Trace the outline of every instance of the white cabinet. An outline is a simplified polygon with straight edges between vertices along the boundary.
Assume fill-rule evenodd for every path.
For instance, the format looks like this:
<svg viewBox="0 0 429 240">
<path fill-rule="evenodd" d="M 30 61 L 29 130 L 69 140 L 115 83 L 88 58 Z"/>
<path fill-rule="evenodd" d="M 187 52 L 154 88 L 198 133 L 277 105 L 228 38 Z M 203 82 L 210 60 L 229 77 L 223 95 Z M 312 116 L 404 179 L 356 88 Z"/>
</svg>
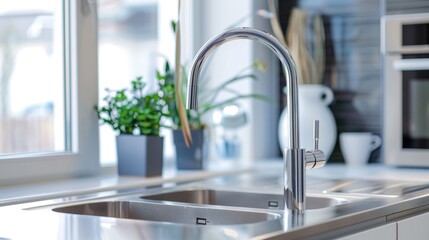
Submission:
<svg viewBox="0 0 429 240">
<path fill-rule="evenodd" d="M 378 227 L 343 237 L 339 238 L 339 240 L 359 240 L 363 239 L 368 240 L 412 240 L 429 240 L 429 212 L 415 216 L 402 220 Z"/>
<path fill-rule="evenodd" d="M 408 239 L 417 240 L 425 240 L 429 239 L 429 213 L 425 213 L 420 215 L 419 215 L 399 221 L 398 222 L 398 240 L 410 240 Z"/>
<path fill-rule="evenodd" d="M 367 230 L 343 237 L 339 238 L 339 240 L 392 240 L 396 240 L 396 223 L 391 223 L 386 225 L 385 225 Z"/>
</svg>

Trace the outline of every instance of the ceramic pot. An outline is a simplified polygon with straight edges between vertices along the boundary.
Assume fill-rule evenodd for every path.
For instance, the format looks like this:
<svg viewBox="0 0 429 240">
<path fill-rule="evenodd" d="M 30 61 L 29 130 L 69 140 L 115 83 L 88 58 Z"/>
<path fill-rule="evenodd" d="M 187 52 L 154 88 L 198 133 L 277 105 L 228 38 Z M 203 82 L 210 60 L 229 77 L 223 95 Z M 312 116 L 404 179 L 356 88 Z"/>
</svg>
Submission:
<svg viewBox="0 0 429 240">
<path fill-rule="evenodd" d="M 163 167 L 163 137 L 154 136 L 132 135 L 127 135 L 123 134 L 116 137 L 118 165 L 118 175 L 139 176 L 148 177 L 161 176 Z"/>
<path fill-rule="evenodd" d="M 319 148 L 325 153 L 327 160 L 331 155 L 335 145 L 337 137 L 337 129 L 334 117 L 328 106 L 335 99 L 332 90 L 327 86 L 315 84 L 305 84 L 303 85 L 299 85 L 298 89 L 299 111 L 299 123 L 300 127 L 299 131 L 300 143 L 300 147 L 309 150 L 313 149 L 313 120 L 319 120 Z M 282 151 L 289 146 L 288 138 L 289 134 L 287 114 L 287 108 L 285 108 L 281 114 L 278 133 L 279 141 Z M 287 91 L 285 87 L 284 91 L 285 95 Z"/>
<path fill-rule="evenodd" d="M 191 130 L 192 144 L 191 148 L 188 148 L 184 140 L 182 130 L 174 130 L 173 135 L 176 152 L 176 165 L 177 169 L 186 170 L 199 170 L 204 169 L 205 165 L 205 161 L 207 157 L 207 139 L 205 136 L 205 130 L 201 129 L 196 130 Z"/>
</svg>

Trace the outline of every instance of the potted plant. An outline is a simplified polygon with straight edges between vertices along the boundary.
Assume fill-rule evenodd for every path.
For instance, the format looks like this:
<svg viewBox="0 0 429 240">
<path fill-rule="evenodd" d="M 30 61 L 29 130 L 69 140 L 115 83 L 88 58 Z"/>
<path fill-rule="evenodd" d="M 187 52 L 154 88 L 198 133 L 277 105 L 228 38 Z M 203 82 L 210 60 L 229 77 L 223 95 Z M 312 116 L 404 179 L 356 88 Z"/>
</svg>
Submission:
<svg viewBox="0 0 429 240">
<path fill-rule="evenodd" d="M 148 94 L 144 94 L 145 83 L 142 81 L 142 77 L 138 77 L 131 81 L 131 88 L 127 89 L 115 90 L 106 89 L 107 94 L 103 99 L 106 105 L 101 107 L 95 106 L 101 123 L 110 125 L 118 134 L 116 140 L 118 163 L 118 175 L 132 175 L 149 177 L 162 175 L 163 159 L 163 139 L 159 134 L 162 117 L 167 115 L 165 96 L 159 92 Z"/>
</svg>

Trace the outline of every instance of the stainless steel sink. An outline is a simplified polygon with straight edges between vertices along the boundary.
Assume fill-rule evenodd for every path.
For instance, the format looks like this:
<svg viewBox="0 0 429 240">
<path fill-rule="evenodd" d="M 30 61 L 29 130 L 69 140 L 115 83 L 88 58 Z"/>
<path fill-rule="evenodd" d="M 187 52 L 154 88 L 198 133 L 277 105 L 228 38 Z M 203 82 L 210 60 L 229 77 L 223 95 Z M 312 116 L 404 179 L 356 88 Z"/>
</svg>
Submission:
<svg viewBox="0 0 429 240">
<path fill-rule="evenodd" d="M 128 201 L 107 201 L 103 202 L 88 203 L 76 205 L 54 208 L 53 211 L 63 213 L 109 217 L 142 220 L 183 224 L 202 225 L 228 225 L 249 224 L 279 219 L 281 217 L 279 214 L 258 212 L 230 210 L 225 210 L 221 209 L 184 206 L 164 204 Z"/>
<path fill-rule="evenodd" d="M 219 190 L 197 189 L 192 189 L 190 190 L 185 190 L 164 193 L 140 197 L 145 200 L 149 200 L 167 202 L 173 202 L 197 204 L 212 205 L 253 208 L 268 209 L 284 209 L 283 195 L 244 192 L 224 191 Z M 347 199 L 339 197 L 321 197 L 307 196 L 307 204 L 306 208 L 310 210 L 336 206 L 350 202 Z"/>
</svg>

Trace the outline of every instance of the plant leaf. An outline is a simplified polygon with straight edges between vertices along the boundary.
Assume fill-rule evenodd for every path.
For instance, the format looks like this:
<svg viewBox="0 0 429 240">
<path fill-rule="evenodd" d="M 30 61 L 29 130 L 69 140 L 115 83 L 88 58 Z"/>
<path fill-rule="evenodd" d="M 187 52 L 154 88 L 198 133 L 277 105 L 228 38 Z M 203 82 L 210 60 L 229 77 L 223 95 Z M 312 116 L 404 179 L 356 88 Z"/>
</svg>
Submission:
<svg viewBox="0 0 429 240">
<path fill-rule="evenodd" d="M 171 22 L 171 27 L 174 33 L 176 33 L 177 25 L 177 24 L 173 19 Z"/>
</svg>

